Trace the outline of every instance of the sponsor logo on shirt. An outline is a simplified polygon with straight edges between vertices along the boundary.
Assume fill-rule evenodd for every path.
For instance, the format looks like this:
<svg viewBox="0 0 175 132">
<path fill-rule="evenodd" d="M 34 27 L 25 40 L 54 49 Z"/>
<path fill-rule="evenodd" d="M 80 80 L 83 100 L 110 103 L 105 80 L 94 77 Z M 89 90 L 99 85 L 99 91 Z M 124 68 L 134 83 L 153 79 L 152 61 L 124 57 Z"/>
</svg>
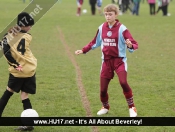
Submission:
<svg viewBox="0 0 175 132">
<path fill-rule="evenodd" d="M 115 39 L 113 39 L 105 38 L 104 41 L 103 45 L 106 46 L 116 46 L 116 44 Z"/>
<path fill-rule="evenodd" d="M 112 36 L 112 32 L 110 31 L 108 31 L 107 34 L 108 37 L 111 37 Z"/>
</svg>

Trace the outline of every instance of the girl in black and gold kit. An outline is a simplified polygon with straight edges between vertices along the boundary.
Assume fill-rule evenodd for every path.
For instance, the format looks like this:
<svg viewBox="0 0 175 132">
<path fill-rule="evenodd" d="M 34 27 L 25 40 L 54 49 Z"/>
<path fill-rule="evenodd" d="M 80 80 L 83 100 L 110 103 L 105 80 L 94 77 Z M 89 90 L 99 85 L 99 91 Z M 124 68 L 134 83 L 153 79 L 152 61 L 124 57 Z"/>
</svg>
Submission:
<svg viewBox="0 0 175 132">
<path fill-rule="evenodd" d="M 29 47 L 32 39 L 32 37 L 28 32 L 34 24 L 34 20 L 28 13 L 24 12 L 23 12 L 18 15 L 17 22 L 17 26 L 13 27 L 14 28 L 9 29 L 8 33 L 4 36 L 2 42 L 1 40 L 1 45 L 3 49 L 4 55 L 9 65 L 9 78 L 7 88 L 0 100 L 0 116 L 2 116 L 3 111 L 13 93 L 16 92 L 16 93 L 21 92 L 20 96 L 22 101 L 24 110 L 28 109 L 32 109 L 32 106 L 28 96 L 28 94 L 35 94 L 36 92 L 36 81 L 35 74 L 37 66 L 37 60 L 32 53 Z M 27 126 L 19 128 L 19 130 L 33 130 L 33 127 L 25 127 Z"/>
</svg>

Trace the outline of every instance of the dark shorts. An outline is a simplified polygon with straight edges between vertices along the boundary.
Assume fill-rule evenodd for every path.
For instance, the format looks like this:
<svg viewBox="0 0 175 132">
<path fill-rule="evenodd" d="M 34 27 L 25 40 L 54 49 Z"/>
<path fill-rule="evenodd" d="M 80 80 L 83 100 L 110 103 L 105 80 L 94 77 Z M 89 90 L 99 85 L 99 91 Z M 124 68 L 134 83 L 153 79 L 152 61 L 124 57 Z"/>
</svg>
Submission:
<svg viewBox="0 0 175 132">
<path fill-rule="evenodd" d="M 113 79 L 114 75 L 114 72 L 117 74 L 122 71 L 127 71 L 127 67 L 126 58 L 111 58 L 113 59 L 105 60 L 102 62 L 100 77 L 109 79 Z"/>
<path fill-rule="evenodd" d="M 35 94 L 36 92 L 36 78 L 34 74 L 32 77 L 22 78 L 14 77 L 11 73 L 9 76 L 8 87 L 12 89 L 13 91 L 17 92 L 17 93 L 21 91 L 31 94 Z"/>
</svg>

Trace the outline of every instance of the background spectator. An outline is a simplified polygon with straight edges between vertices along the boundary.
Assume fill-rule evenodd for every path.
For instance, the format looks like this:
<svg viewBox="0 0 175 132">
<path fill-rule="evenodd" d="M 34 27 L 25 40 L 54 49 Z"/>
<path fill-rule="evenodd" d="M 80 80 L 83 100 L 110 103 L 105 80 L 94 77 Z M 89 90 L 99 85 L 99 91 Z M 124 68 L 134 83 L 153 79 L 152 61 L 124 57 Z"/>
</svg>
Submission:
<svg viewBox="0 0 175 132">
<path fill-rule="evenodd" d="M 80 16 L 81 14 L 81 8 L 83 4 L 83 0 L 77 0 L 77 16 Z"/>
<path fill-rule="evenodd" d="M 157 15 L 159 11 L 160 11 L 162 7 L 162 0 L 157 0 L 158 8 L 156 12 Z"/>
<path fill-rule="evenodd" d="M 101 8 L 102 6 L 102 0 L 97 0 L 97 8 L 100 15 L 103 15 Z"/>
<path fill-rule="evenodd" d="M 95 15 L 96 9 L 96 4 L 97 0 L 89 0 L 90 5 L 91 7 L 91 11 L 92 15 Z"/>
<path fill-rule="evenodd" d="M 135 13 L 138 17 L 139 13 L 140 0 L 133 0 L 134 5 L 132 13 L 134 15 Z"/>
<path fill-rule="evenodd" d="M 148 0 L 148 2 L 150 9 L 150 15 L 155 15 L 155 8 L 156 0 Z"/>
<path fill-rule="evenodd" d="M 162 7 L 161 7 L 163 14 L 163 16 L 167 16 L 168 14 L 168 10 L 169 0 L 162 0 Z"/>
</svg>

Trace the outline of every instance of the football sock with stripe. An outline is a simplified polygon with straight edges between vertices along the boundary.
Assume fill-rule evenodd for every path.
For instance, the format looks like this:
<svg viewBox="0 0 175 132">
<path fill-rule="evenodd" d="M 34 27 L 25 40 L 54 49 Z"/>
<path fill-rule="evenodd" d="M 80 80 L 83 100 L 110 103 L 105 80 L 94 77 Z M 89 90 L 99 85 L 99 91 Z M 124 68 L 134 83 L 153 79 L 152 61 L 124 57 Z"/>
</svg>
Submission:
<svg viewBox="0 0 175 132">
<path fill-rule="evenodd" d="M 125 96 L 126 100 L 128 104 L 129 109 L 130 108 L 134 107 L 134 104 L 132 91 L 131 89 L 129 92 L 123 92 Z"/>
</svg>

